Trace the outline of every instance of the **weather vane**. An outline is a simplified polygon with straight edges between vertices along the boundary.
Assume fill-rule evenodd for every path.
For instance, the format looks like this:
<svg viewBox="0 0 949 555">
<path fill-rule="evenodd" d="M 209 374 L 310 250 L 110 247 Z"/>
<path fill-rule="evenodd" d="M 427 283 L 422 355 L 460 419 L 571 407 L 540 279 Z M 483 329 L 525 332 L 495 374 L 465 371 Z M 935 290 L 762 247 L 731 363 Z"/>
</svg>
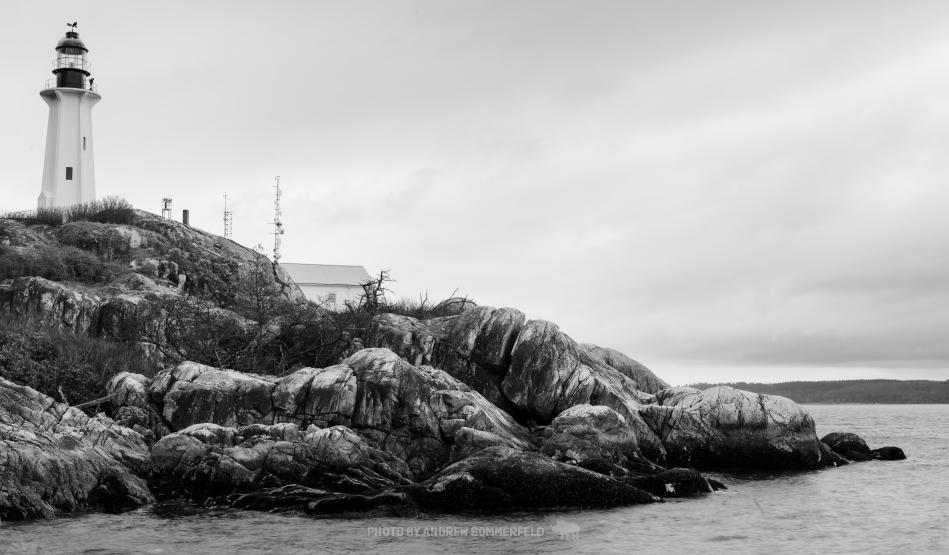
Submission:
<svg viewBox="0 0 949 555">
<path fill-rule="evenodd" d="M 79 22 L 75 21 L 71 23 L 68 23 L 67 21 L 67 26 L 72 28 L 73 31 L 75 31 L 75 29 L 78 25 L 78 23 Z"/>
</svg>

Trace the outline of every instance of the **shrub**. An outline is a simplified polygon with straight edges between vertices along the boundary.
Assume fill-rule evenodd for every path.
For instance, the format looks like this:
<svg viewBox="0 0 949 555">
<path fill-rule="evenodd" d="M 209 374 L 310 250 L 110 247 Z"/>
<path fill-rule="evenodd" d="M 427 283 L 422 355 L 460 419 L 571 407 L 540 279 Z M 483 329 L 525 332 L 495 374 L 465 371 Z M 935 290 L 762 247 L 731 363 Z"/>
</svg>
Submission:
<svg viewBox="0 0 949 555">
<path fill-rule="evenodd" d="M 66 246 L 45 246 L 27 250 L 0 245 L 0 280 L 26 276 L 35 276 L 57 281 L 75 281 L 89 283 L 106 283 L 114 280 L 116 276 L 127 273 L 128 269 L 117 263 L 103 261 L 93 254 L 74 247 Z"/>
<path fill-rule="evenodd" d="M 157 370 L 157 364 L 146 357 L 140 348 L 136 345 L 77 335 L 45 328 L 25 318 L 14 320 L 5 318 L 0 321 L 0 376 L 19 384 L 31 387 L 62 402 L 59 392 L 60 386 L 69 403 L 76 404 L 102 397 L 105 393 L 105 385 L 111 377 L 122 371 L 127 371 L 152 376 Z"/>
<path fill-rule="evenodd" d="M 130 225 L 135 223 L 136 219 L 134 210 L 129 202 L 120 197 L 110 196 L 100 200 L 82 204 L 78 204 L 63 208 L 39 208 L 35 210 L 5 213 L 2 217 L 22 222 L 31 225 L 41 225 L 60 226 L 67 222 L 80 221 L 90 221 L 103 223 L 122 224 Z"/>
<path fill-rule="evenodd" d="M 135 223 L 136 219 L 133 207 L 128 201 L 123 198 L 114 196 L 108 196 L 98 202 L 98 211 L 90 217 L 90 221 L 105 223 L 131 225 Z"/>
</svg>

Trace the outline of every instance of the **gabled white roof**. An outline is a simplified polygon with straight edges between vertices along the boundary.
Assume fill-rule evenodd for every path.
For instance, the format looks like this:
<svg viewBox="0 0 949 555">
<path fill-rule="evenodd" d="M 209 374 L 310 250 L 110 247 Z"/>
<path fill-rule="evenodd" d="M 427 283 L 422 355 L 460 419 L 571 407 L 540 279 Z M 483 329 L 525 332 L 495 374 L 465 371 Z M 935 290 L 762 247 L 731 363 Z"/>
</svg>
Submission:
<svg viewBox="0 0 949 555">
<path fill-rule="evenodd" d="M 282 263 L 279 265 L 286 270 L 295 283 L 302 285 L 357 285 L 371 278 L 363 266 L 334 265 L 291 263 Z"/>
</svg>

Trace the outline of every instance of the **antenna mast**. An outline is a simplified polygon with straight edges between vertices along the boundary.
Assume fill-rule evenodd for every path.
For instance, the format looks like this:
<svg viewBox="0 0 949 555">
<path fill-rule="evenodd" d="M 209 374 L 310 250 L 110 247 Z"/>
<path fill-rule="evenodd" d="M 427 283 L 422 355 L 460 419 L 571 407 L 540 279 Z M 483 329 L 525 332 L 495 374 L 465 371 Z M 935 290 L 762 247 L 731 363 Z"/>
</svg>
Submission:
<svg viewBox="0 0 949 555">
<path fill-rule="evenodd" d="M 227 239 L 232 239 L 233 225 L 233 215 L 232 211 L 227 209 L 227 196 L 225 193 L 224 198 L 224 237 Z"/>
<path fill-rule="evenodd" d="M 280 249 L 281 241 L 281 237 L 284 233 L 284 229 L 282 221 L 282 215 L 280 203 L 282 193 L 280 187 L 280 176 L 276 176 L 274 188 L 275 189 L 274 206 L 274 222 L 273 220 L 274 229 L 273 233 L 274 239 L 273 261 L 277 263 L 281 257 Z"/>
<path fill-rule="evenodd" d="M 162 198 L 162 218 L 166 219 L 170 219 L 172 214 L 172 198 Z"/>
</svg>

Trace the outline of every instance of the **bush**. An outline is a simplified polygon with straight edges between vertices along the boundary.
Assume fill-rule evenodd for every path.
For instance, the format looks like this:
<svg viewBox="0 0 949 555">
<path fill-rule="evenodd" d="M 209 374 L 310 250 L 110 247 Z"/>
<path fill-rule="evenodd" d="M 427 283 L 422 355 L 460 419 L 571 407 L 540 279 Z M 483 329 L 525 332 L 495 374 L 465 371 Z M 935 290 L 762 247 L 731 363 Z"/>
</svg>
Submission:
<svg viewBox="0 0 949 555">
<path fill-rule="evenodd" d="M 136 219 L 134 210 L 129 202 L 120 197 L 110 196 L 100 200 L 88 203 L 74 205 L 63 208 L 39 208 L 35 210 L 5 213 L 1 217 L 22 222 L 31 225 L 39 225 L 60 226 L 67 222 L 82 221 L 130 225 L 135 223 Z"/>
<path fill-rule="evenodd" d="M 60 386 L 69 403 L 76 404 L 102 397 L 105 393 L 105 385 L 111 377 L 120 372 L 127 371 L 152 376 L 158 369 L 156 364 L 145 356 L 137 345 L 117 342 L 48 329 L 27 319 L 11 320 L 6 318 L 0 321 L 0 376 L 19 384 L 28 386 L 61 401 Z"/>
</svg>

